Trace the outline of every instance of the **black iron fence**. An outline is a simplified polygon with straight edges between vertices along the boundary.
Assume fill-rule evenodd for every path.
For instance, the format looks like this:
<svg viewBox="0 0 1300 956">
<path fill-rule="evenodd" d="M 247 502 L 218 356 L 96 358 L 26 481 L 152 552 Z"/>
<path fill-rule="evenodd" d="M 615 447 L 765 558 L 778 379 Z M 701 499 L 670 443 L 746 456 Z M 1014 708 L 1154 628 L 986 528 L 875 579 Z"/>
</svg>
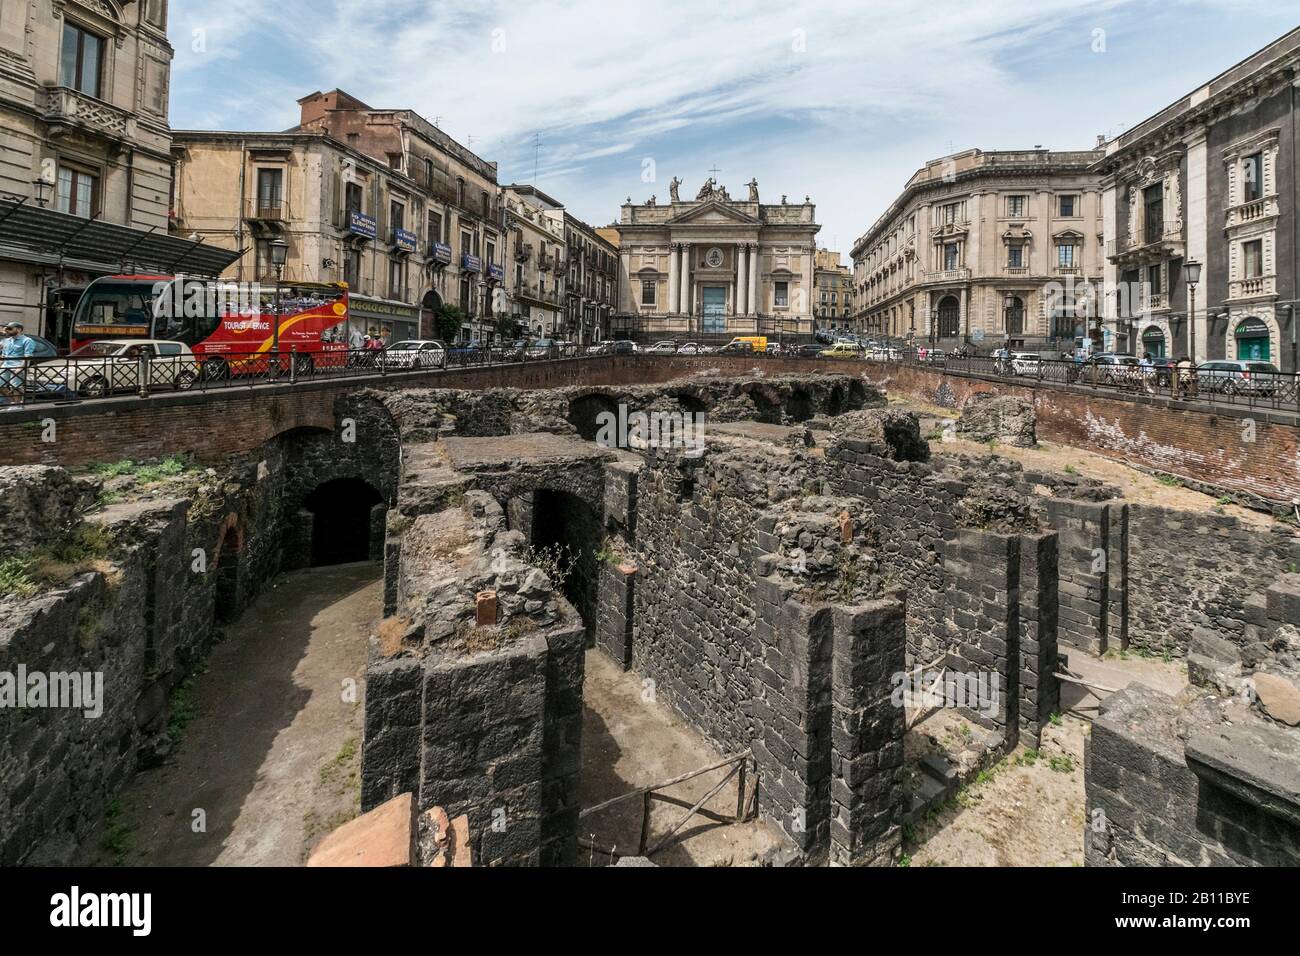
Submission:
<svg viewBox="0 0 1300 956">
<path fill-rule="evenodd" d="M 416 351 L 343 350 L 326 352 L 249 352 L 195 355 L 188 352 L 157 354 L 150 348 L 126 347 L 119 353 L 47 359 L 11 359 L 0 361 L 0 406 L 9 407 L 103 399 L 116 396 L 144 396 L 167 391 L 203 391 L 332 379 L 401 377 L 441 370 L 551 361 L 586 356 L 575 349 L 498 347 Z"/>
<path fill-rule="evenodd" d="M 1262 363 L 1211 361 L 1194 368 L 1162 363 L 1144 367 L 1137 364 L 1089 361 L 1073 361 L 988 355 L 960 356 L 946 355 L 935 361 L 922 361 L 917 354 L 900 351 L 894 354 L 864 353 L 866 361 L 942 369 L 951 374 L 1002 379 L 1014 384 L 1070 385 L 1109 392 L 1121 397 L 1159 396 L 1174 400 L 1300 411 L 1300 383 L 1294 373 L 1251 368 Z"/>
</svg>

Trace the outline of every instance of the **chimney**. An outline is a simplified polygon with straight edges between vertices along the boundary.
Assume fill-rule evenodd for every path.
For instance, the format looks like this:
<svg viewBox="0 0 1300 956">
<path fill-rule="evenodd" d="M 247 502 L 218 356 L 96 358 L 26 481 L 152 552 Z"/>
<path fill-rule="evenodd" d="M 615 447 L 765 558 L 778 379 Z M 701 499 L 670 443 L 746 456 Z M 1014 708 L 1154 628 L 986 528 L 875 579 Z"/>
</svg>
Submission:
<svg viewBox="0 0 1300 956">
<path fill-rule="evenodd" d="M 370 109 L 367 105 L 341 90 L 336 89 L 326 93 L 317 91 L 298 100 L 301 109 L 300 124 L 304 126 L 324 118 L 329 111 L 343 109 L 363 110 Z"/>
</svg>

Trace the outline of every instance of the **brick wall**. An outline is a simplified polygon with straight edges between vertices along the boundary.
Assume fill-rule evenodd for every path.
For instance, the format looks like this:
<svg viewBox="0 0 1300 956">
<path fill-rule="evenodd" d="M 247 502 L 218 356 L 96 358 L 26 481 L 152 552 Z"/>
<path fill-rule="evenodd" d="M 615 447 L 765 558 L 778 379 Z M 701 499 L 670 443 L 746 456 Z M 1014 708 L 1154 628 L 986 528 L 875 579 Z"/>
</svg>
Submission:
<svg viewBox="0 0 1300 956">
<path fill-rule="evenodd" d="M 868 365 L 867 377 L 894 392 L 957 409 L 975 392 L 991 392 L 1023 398 L 1034 405 L 1040 439 L 1081 447 L 1139 467 L 1173 474 L 1210 486 L 1285 504 L 1300 497 L 1300 435 L 1295 414 L 1242 407 L 1219 406 L 1211 410 L 1157 397 L 1111 398 L 1080 386 L 1012 384 L 997 380 L 948 375 L 941 371 L 907 366 Z"/>
</svg>

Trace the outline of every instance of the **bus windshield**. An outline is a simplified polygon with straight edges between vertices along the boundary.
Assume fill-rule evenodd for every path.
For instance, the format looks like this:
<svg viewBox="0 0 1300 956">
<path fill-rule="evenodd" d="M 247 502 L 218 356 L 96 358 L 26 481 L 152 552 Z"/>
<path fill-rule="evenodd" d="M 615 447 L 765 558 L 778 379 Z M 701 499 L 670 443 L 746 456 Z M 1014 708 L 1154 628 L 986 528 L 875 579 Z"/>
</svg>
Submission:
<svg viewBox="0 0 1300 956">
<path fill-rule="evenodd" d="M 157 284 L 150 281 L 139 282 L 96 283 L 84 293 L 77 307 L 74 327 L 83 334 L 93 327 L 96 335 L 112 335 L 129 330 L 147 336 L 151 328 Z"/>
</svg>

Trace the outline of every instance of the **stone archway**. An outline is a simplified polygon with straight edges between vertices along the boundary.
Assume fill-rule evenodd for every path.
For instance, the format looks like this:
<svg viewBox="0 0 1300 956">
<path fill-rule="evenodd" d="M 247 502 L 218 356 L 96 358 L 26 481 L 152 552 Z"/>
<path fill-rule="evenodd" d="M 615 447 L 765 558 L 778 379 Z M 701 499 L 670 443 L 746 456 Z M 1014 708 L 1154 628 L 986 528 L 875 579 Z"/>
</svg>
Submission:
<svg viewBox="0 0 1300 956">
<path fill-rule="evenodd" d="M 304 498 L 303 509 L 311 515 L 310 566 L 317 567 L 381 559 L 383 555 L 384 524 L 387 508 L 379 491 L 367 481 L 353 477 L 334 478 L 319 485 Z"/>
<path fill-rule="evenodd" d="M 589 393 L 575 398 L 570 402 L 567 420 L 584 440 L 593 441 L 597 438 L 601 425 L 602 416 L 612 414 L 617 419 L 619 410 L 618 405 L 612 397 L 603 393 Z"/>
<path fill-rule="evenodd" d="M 232 621 L 238 616 L 242 609 L 240 590 L 240 568 L 244 542 L 244 531 L 237 514 L 231 513 L 225 519 L 219 532 L 217 548 L 214 557 L 214 570 L 217 576 L 214 591 L 214 617 L 217 622 L 224 623 Z"/>
</svg>

